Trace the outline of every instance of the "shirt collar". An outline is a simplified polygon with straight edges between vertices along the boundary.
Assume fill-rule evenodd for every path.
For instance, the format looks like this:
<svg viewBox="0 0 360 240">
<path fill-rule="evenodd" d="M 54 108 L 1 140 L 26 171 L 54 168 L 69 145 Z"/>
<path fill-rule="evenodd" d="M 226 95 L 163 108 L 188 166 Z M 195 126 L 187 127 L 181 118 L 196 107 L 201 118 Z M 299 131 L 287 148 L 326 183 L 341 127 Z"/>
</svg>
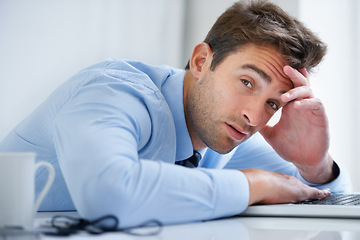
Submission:
<svg viewBox="0 0 360 240">
<path fill-rule="evenodd" d="M 175 126 L 176 132 L 176 157 L 175 161 L 178 161 L 186 159 L 193 155 L 193 148 L 192 143 L 187 127 L 185 117 L 183 99 L 183 88 L 184 82 L 185 70 L 177 70 L 174 74 L 170 75 L 164 83 L 162 87 L 162 91 L 164 96 L 171 111 L 173 118 Z"/>
</svg>

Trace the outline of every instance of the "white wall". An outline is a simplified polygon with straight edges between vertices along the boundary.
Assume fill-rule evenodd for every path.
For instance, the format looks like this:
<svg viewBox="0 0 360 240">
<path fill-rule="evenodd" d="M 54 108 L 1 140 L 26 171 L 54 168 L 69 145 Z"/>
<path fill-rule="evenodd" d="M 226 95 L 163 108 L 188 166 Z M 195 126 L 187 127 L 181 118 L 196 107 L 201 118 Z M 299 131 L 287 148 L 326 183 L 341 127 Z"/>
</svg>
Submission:
<svg viewBox="0 0 360 240">
<path fill-rule="evenodd" d="M 186 11 L 185 24 L 186 28 L 184 42 L 184 61 L 187 62 L 191 55 L 193 49 L 195 45 L 202 42 L 205 38 L 208 32 L 214 23 L 221 14 L 223 12 L 236 1 L 234 0 L 186 0 Z"/>
<path fill-rule="evenodd" d="M 152 64 L 166 64 L 182 68 L 191 54 L 193 46 L 203 40 L 207 32 L 218 16 L 234 1 L 230 0 L 101 0 L 0 0 L 0 140 L 22 119 L 27 115 L 50 94 L 52 90 L 69 77 L 84 67 L 109 57 L 138 59 Z M 293 15 L 299 17 L 329 45 L 329 52 L 321 66 L 311 80 L 314 91 L 324 102 L 329 115 L 331 140 L 331 152 L 334 158 L 348 168 L 355 186 L 355 190 L 360 191 L 359 161 L 360 151 L 360 128 L 358 124 L 360 117 L 360 99 L 358 95 L 360 91 L 360 75 L 356 69 L 360 69 L 360 31 L 360 20 L 357 15 L 360 11 L 360 3 L 356 0 L 273 0 Z"/>
<path fill-rule="evenodd" d="M 140 60 L 153 64 L 166 64 L 181 68 L 186 64 L 182 62 L 184 1 L 180 0 L 138 0 L 134 1 L 122 0 L 30 0 L 0 0 L 0 140 L 22 119 L 26 116 L 48 96 L 55 87 L 83 68 L 107 58 L 128 58 Z"/>
</svg>

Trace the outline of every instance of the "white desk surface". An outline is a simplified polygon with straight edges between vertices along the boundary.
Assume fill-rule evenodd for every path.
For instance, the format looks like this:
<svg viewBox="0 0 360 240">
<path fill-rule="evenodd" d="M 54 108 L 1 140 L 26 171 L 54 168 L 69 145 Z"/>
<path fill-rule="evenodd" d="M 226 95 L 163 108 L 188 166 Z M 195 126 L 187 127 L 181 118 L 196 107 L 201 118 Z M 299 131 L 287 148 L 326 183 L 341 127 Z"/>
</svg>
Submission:
<svg viewBox="0 0 360 240">
<path fill-rule="evenodd" d="M 78 240 L 94 239 L 109 240 L 141 240 L 217 240 L 274 240 L 294 240 L 326 240 L 356 240 L 360 239 L 360 219 L 352 219 L 296 218 L 260 217 L 234 217 L 224 219 L 187 224 L 164 226 L 159 234 L 154 236 L 141 237 L 128 235 L 124 233 L 107 233 L 95 236 L 82 233 L 68 237 L 65 239 Z M 63 213 L 38 213 L 36 216 L 35 225 L 38 226 L 50 220 L 53 215 L 58 215 Z M 60 239 L 64 239 L 61 237 L 53 237 L 41 235 L 41 239 L 47 240 Z M 74 213 L 65 213 L 75 216 Z"/>
</svg>

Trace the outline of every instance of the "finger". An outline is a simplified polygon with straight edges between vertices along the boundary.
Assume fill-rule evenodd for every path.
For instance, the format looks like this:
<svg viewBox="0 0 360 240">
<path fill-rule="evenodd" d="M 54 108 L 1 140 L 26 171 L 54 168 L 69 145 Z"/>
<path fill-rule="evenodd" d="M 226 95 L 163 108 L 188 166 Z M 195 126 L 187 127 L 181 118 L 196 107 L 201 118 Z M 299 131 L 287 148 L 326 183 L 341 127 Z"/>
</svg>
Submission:
<svg viewBox="0 0 360 240">
<path fill-rule="evenodd" d="M 291 89 L 287 92 L 281 95 L 281 100 L 285 102 L 289 102 L 296 99 L 313 98 L 314 96 L 314 95 L 311 89 L 307 86 L 300 86 L 302 87 L 298 87 Z"/>
<path fill-rule="evenodd" d="M 314 187 L 310 187 L 306 185 L 306 189 L 307 188 L 304 193 L 300 194 L 295 202 L 302 202 L 307 200 L 322 199 L 327 197 L 331 195 L 331 191 L 329 188 L 323 189 L 321 190 Z"/>
<path fill-rule="evenodd" d="M 315 190 L 311 193 L 311 195 L 309 199 L 322 199 L 327 197 L 331 195 L 331 190 L 328 188 L 321 190 L 317 189 L 313 189 Z"/>
<path fill-rule="evenodd" d="M 296 100 L 294 103 L 294 107 L 299 110 L 311 110 L 317 115 L 325 115 L 325 110 L 324 106 L 320 100 L 316 98 L 311 98 L 313 99 L 306 99 Z"/>
<path fill-rule="evenodd" d="M 326 113 L 324 105 L 322 104 L 320 100 L 313 98 L 315 99 L 308 99 L 296 100 L 287 104 L 284 108 L 284 110 L 289 108 L 293 108 L 299 111 L 311 111 L 311 113 L 313 116 L 322 117 L 326 117 Z"/>
<path fill-rule="evenodd" d="M 303 75 L 307 75 L 307 72 L 306 72 L 302 69 L 303 74 L 298 71 L 295 69 L 287 65 L 288 66 L 284 66 L 284 72 L 290 79 L 293 82 L 294 86 L 294 87 L 305 86 L 309 86 L 309 82 L 307 78 Z"/>
<path fill-rule="evenodd" d="M 259 132 L 268 143 L 271 135 L 272 129 L 272 127 L 268 125 L 267 125 L 265 125 Z"/>
<path fill-rule="evenodd" d="M 309 74 L 307 70 L 305 69 L 307 68 L 303 68 L 298 71 L 304 76 L 304 77 L 308 79 L 309 78 Z"/>
</svg>

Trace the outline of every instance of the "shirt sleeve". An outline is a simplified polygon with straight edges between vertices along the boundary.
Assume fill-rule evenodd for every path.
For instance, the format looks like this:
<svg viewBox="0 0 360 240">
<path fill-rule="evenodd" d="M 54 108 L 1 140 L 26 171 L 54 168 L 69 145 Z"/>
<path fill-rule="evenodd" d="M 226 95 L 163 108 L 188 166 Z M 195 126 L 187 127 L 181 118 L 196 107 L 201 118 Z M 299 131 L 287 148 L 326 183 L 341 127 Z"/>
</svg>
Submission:
<svg viewBox="0 0 360 240">
<path fill-rule="evenodd" d="M 320 189 L 326 188 L 330 188 L 332 192 L 346 192 L 351 191 L 351 183 L 348 175 L 344 167 L 342 167 L 339 163 L 335 163 L 339 168 L 339 174 L 336 179 L 329 183 L 320 185 L 311 183 L 305 180 L 301 175 L 295 165 L 282 159 L 263 138 L 260 133 L 257 133 L 247 141 L 241 144 L 236 151 L 233 156 L 224 168 L 227 169 L 239 169 L 256 168 L 268 171 L 279 172 L 297 177 L 301 181 L 309 186 L 316 187 Z"/>
<path fill-rule="evenodd" d="M 119 227 L 135 226 L 151 219 L 156 219 L 166 224 L 205 220 L 238 214 L 248 207 L 249 192 L 247 179 L 240 171 L 231 170 L 190 169 L 180 166 L 174 165 L 160 159 L 140 158 L 138 153 L 148 146 L 152 138 L 152 120 L 145 102 L 140 95 L 135 93 L 134 89 L 114 84 L 103 86 L 98 84 L 85 86 L 75 93 L 56 115 L 53 124 L 53 137 L 60 167 L 72 199 L 77 210 L 82 217 L 89 219 L 97 218 L 107 214 L 113 214 L 119 218 Z"/>
</svg>

